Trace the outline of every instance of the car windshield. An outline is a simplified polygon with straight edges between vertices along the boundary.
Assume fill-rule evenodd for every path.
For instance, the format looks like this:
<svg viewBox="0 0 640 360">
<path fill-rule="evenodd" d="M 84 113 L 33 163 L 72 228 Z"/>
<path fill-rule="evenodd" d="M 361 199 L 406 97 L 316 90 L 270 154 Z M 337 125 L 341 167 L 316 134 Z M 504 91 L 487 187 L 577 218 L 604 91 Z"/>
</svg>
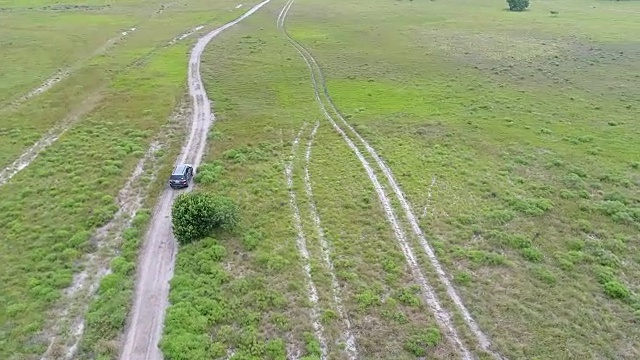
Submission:
<svg viewBox="0 0 640 360">
<path fill-rule="evenodd" d="M 180 180 L 184 179 L 184 176 L 182 175 L 172 175 L 170 179 L 173 180 Z"/>
</svg>

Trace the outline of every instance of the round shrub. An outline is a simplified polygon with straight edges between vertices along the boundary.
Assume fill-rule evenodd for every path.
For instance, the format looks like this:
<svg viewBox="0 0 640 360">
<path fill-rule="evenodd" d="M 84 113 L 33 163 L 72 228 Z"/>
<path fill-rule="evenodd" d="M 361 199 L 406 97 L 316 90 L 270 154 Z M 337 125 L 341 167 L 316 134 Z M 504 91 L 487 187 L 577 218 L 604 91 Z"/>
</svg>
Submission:
<svg viewBox="0 0 640 360">
<path fill-rule="evenodd" d="M 441 335 L 438 329 L 434 328 L 429 328 L 411 336 L 405 343 L 405 349 L 414 355 L 418 357 L 424 357 L 427 353 L 427 349 L 432 348 L 438 345 L 441 339 Z"/>
<path fill-rule="evenodd" d="M 628 288 L 624 285 L 616 281 L 610 281 L 604 284 L 604 290 L 606 294 L 612 298 L 622 299 L 626 299 L 630 296 L 630 292 Z"/>
<path fill-rule="evenodd" d="M 507 0 L 507 2 L 511 11 L 523 11 L 529 7 L 529 0 Z"/>
<path fill-rule="evenodd" d="M 238 219 L 238 209 L 235 203 L 229 198 L 202 192 L 183 193 L 177 197 L 172 208 L 172 227 L 173 233 L 179 243 L 186 244 L 203 238 L 207 236 L 216 228 L 231 229 L 236 226 Z"/>
</svg>

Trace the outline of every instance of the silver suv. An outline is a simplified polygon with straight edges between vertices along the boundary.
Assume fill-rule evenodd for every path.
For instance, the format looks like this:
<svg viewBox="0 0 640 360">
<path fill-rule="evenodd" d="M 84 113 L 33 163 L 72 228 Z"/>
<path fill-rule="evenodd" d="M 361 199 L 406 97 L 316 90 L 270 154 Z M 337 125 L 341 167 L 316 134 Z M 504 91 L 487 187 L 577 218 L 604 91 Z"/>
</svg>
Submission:
<svg viewBox="0 0 640 360">
<path fill-rule="evenodd" d="M 169 180 L 169 186 L 174 189 L 184 188 L 189 186 L 189 183 L 193 177 L 194 170 L 192 166 L 188 164 L 183 164 L 175 167 L 171 176 Z"/>
</svg>

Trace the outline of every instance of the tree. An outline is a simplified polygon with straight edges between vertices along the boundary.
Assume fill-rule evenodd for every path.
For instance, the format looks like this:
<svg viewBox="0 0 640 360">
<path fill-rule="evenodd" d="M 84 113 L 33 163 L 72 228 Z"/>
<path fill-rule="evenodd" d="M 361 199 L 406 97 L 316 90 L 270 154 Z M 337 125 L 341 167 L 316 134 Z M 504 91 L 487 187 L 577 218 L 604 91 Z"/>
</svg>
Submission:
<svg viewBox="0 0 640 360">
<path fill-rule="evenodd" d="M 216 228 L 231 229 L 238 223 L 238 211 L 237 207 L 233 201 L 227 197 L 219 196 L 203 192 L 193 192 L 181 194 L 177 197 L 172 207 L 172 227 L 173 233 L 180 244 L 186 244 L 199 239 L 206 237 Z"/>
<path fill-rule="evenodd" d="M 523 11 L 529 7 L 529 0 L 507 0 L 507 2 L 511 11 Z"/>
</svg>

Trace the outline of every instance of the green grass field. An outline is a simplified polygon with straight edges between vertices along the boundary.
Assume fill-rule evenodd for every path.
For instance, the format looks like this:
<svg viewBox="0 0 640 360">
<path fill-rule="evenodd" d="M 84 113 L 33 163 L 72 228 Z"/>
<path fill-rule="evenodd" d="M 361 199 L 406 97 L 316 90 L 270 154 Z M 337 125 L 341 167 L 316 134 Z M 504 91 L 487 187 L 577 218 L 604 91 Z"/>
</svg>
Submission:
<svg viewBox="0 0 640 360">
<path fill-rule="evenodd" d="M 640 357 L 640 130 L 637 120 L 640 106 L 640 3 L 633 1 L 533 1 L 526 12 L 509 12 L 505 1 L 295 0 L 286 19 L 286 31 L 312 54 L 325 76 L 328 92 L 347 122 L 371 145 L 392 171 L 445 272 L 494 351 L 509 359 L 635 359 Z M 353 141 L 376 173 L 416 257 L 418 271 L 410 266 L 363 165 L 321 112 L 314 96 L 310 69 L 275 23 L 286 1 L 276 0 L 212 41 L 203 57 L 202 74 L 216 117 L 196 188 L 228 196 L 240 205 L 241 225 L 179 249 L 161 347 L 167 360 L 321 358 L 350 359 L 347 334 L 354 336 L 358 359 L 461 358 L 454 345 L 413 275 L 423 273 L 466 348 L 481 358 L 490 358 L 438 277 L 384 175 L 359 141 Z M 68 123 L 69 130 L 0 188 L 0 359 L 38 359 L 47 349 L 53 331 L 64 344 L 72 331 L 60 311 L 68 306 L 64 291 L 87 265 L 87 253 L 114 265 L 94 296 L 74 298 L 74 307 L 89 306 L 78 359 L 117 359 L 124 323 L 131 304 L 137 250 L 155 201 L 182 143 L 187 117 L 174 115 L 183 104 L 189 48 L 201 34 L 241 15 L 252 3 L 236 9 L 240 1 L 83 1 L 89 8 L 57 8 L 57 1 L 0 1 L 0 69 L 0 168 L 8 166 L 50 130 Z M 143 206 L 125 232 L 107 236 L 108 247 L 98 251 L 94 233 L 118 212 L 117 195 L 154 140 L 163 144 L 139 183 Z M 290 196 L 296 196 L 317 301 L 311 301 Z M 20 99 L 61 70 L 69 74 L 45 92 L 24 101 Z M 200 24 L 206 28 L 170 46 L 169 41 Z M 336 304 L 337 297 L 350 324 L 348 330 Z M 107 43 L 133 27 L 137 29 L 104 48 Z M 284 171 L 293 164 L 291 189 Z M 315 231 L 315 208 L 324 237 Z M 307 168 L 313 196 L 305 190 Z"/>
<path fill-rule="evenodd" d="M 221 1 L 214 5 L 196 1 L 168 6 L 160 14 L 161 2 L 109 2 L 110 7 L 97 11 L 46 11 L 38 9 L 51 4 L 46 2 L 16 5 L 0 3 L 1 13 L 3 58 L 0 67 L 11 70 L 2 80 L 0 128 L 0 167 L 7 166 L 36 141 L 73 114 L 81 115 L 76 122 L 28 166 L 0 188 L 0 224 L 0 301 L 0 359 L 38 359 L 50 345 L 46 336 L 59 313 L 56 308 L 68 306 L 62 291 L 86 265 L 83 255 L 95 252 L 97 246 L 93 232 L 111 219 L 118 209 L 117 194 L 152 141 L 168 130 L 164 126 L 185 93 L 186 57 L 195 35 L 167 47 L 170 40 L 198 25 L 220 25 L 238 16 L 234 1 Z M 83 347 L 99 354 L 111 354 L 115 349 L 105 340 L 116 341 L 123 326 L 131 296 L 133 275 L 129 270 L 126 288 L 120 292 L 124 279 L 117 279 L 118 294 L 101 290 L 99 296 L 114 300 L 106 304 L 99 298 L 86 332 L 106 338 L 98 345 L 94 335 Z M 51 75 L 66 65 L 75 70 L 49 90 L 23 103 L 16 103 L 17 99 L 40 85 Z M 183 139 L 172 136 L 158 155 L 163 165 L 156 187 L 162 185 Z M 106 50 L 93 55 L 109 39 L 134 26 L 136 30 L 118 41 Z M 119 242 L 116 234 L 110 234 L 106 241 L 117 247 Z M 3 41 L 13 38 L 20 39 L 7 49 Z M 126 258 L 135 265 L 135 251 Z M 150 173 L 145 175 L 147 182 L 156 180 Z M 77 302 L 86 303 L 92 299 L 80 298 Z M 115 256 L 113 249 L 103 256 Z M 15 76 L 11 73 L 23 73 L 30 76 Z M 87 2 L 104 6 L 107 2 Z M 149 197 L 148 205 L 153 206 L 153 198 Z M 130 231 L 127 239 L 136 237 Z"/>
</svg>

